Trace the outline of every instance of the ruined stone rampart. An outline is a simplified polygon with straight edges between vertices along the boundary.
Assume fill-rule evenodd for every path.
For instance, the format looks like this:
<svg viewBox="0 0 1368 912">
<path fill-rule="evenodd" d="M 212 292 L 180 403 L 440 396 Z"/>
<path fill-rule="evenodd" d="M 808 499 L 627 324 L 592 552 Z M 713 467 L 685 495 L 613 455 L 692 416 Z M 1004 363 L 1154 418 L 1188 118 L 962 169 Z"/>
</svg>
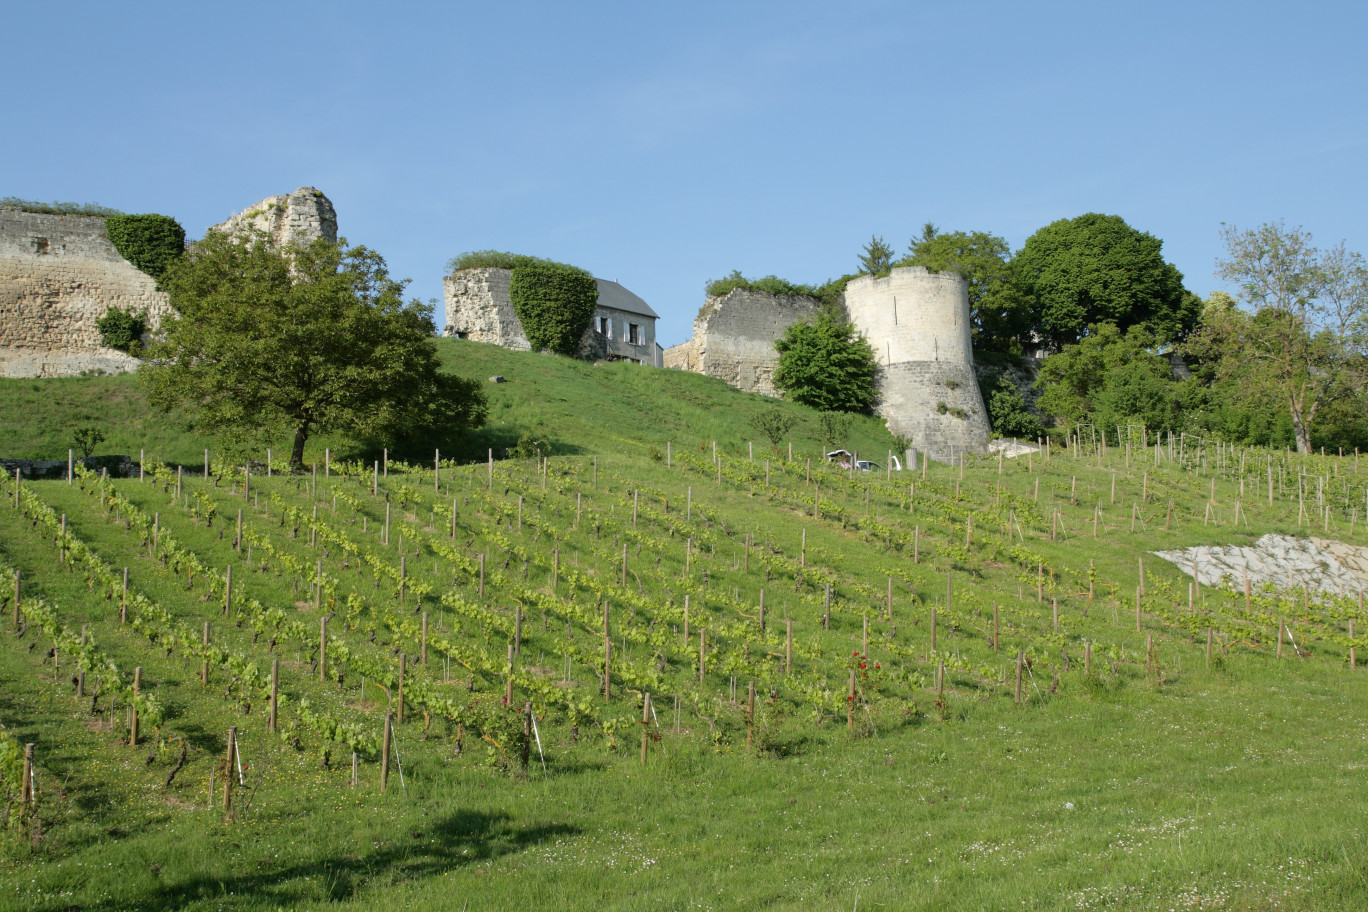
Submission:
<svg viewBox="0 0 1368 912">
<path fill-rule="evenodd" d="M 290 194 L 269 197 L 234 215 L 211 229 L 231 233 L 239 233 L 250 228 L 261 230 L 279 246 L 290 244 L 304 246 L 320 238 L 332 243 L 337 241 L 337 218 L 333 204 L 322 192 L 312 187 L 302 187 Z"/>
<path fill-rule="evenodd" d="M 664 351 L 664 367 L 691 371 L 720 378 L 741 390 L 777 397 L 778 393 L 773 384 L 773 374 L 779 361 L 774 344 L 792 324 L 816 314 L 822 305 L 817 299 L 804 296 L 780 296 L 737 288 L 722 296 L 708 298 L 694 321 L 692 339 Z"/>
<path fill-rule="evenodd" d="M 103 346 L 96 322 L 111 306 L 145 313 L 153 330 L 170 310 L 166 294 L 156 290 L 154 280 L 123 259 L 108 238 L 103 217 L 43 214 L 0 208 L 0 376 L 15 377 L 74 376 L 89 371 L 116 373 L 135 369 L 139 361 L 121 352 Z"/>
<path fill-rule="evenodd" d="M 967 289 L 964 278 L 952 273 L 935 274 L 921 268 L 898 268 L 882 279 L 865 276 L 850 281 L 839 305 L 860 333 L 868 340 L 880 366 L 875 377 L 880 399 L 875 408 L 893 433 L 910 437 L 916 449 L 939 461 L 952 462 L 969 454 L 986 452 L 990 426 L 973 367 Z M 695 320 L 693 338 L 664 352 L 664 366 L 716 376 L 741 389 L 777 397 L 772 378 L 779 359 L 774 344 L 792 324 L 815 315 L 822 305 L 815 298 L 779 296 L 736 288 L 724 296 L 708 298 Z"/>
<path fill-rule="evenodd" d="M 985 452 L 991 428 L 973 368 L 967 282 L 960 276 L 950 272 L 932 273 L 920 267 L 895 268 L 888 277 L 861 276 L 847 283 L 844 306 L 857 330 L 869 340 L 880 366 L 877 378 L 880 399 L 875 408 L 894 434 L 910 436 L 915 447 L 938 461 L 954 461 L 966 455 Z"/>
</svg>

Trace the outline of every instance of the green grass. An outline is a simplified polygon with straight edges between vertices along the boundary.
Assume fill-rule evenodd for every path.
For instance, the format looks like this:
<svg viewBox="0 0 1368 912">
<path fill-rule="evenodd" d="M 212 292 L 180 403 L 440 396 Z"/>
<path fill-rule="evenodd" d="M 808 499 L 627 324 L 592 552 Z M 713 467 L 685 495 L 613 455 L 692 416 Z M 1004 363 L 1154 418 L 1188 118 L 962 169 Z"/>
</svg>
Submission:
<svg viewBox="0 0 1368 912">
<path fill-rule="evenodd" d="M 584 722 L 575 741 L 563 704 L 519 684 L 515 701 L 534 700 L 547 761 L 521 772 L 515 751 L 481 741 L 473 721 L 454 756 L 455 725 L 436 719 L 427 733 L 413 708 L 397 735 L 405 779 L 379 792 L 377 756 L 362 751 L 359 788 L 349 788 L 350 752 L 303 729 L 298 745 L 265 732 L 262 701 L 231 686 L 226 664 L 201 687 L 196 659 L 119 621 L 89 569 L 59 564 L 52 530 L 11 508 L 12 485 L 0 485 L 0 564 L 23 570 L 27 598 L 45 598 L 126 672 L 136 665 L 168 717 L 149 747 L 126 747 L 123 708 L 74 698 L 69 657 L 58 671 L 33 627 L 17 639 L 0 604 L 0 724 L 39 748 L 40 830 L 0 837 L 0 909 L 604 908 L 609 909 L 1341 909 L 1366 905 L 1363 767 L 1365 677 L 1346 668 L 1344 622 L 1359 615 L 1353 597 L 1302 608 L 1300 593 L 1243 593 L 1210 590 L 1188 611 L 1185 576 L 1156 557 L 1146 559 L 1142 631 L 1134 629 L 1138 558 L 1154 548 L 1251 541 L 1267 531 L 1310 532 L 1297 518 L 1296 471 L 1326 474 L 1332 537 L 1362 544 L 1363 475 L 1351 459 L 1278 459 L 1286 483 L 1272 503 L 1252 489 L 1266 455 L 1208 470 L 1110 454 L 931 467 L 928 475 L 852 476 L 819 467 L 821 514 L 814 518 L 802 440 L 794 464 L 747 459 L 745 410 L 762 404 L 702 378 L 619 365 L 588 366 L 460 342 L 444 349 L 470 377 L 501 373 L 511 382 L 490 387 L 494 421 L 483 440 L 548 430 L 563 448 L 544 482 L 535 462 L 501 461 L 489 488 L 485 466 L 444 467 L 438 494 L 430 471 L 392 471 L 372 498 L 369 477 L 252 479 L 261 501 L 245 503 L 229 481 L 184 480 L 189 506 L 152 479 L 111 485 L 137 512 L 104 512 L 95 482 L 26 484 L 110 568 L 132 567 L 131 583 L 193 632 L 209 620 L 215 643 L 260 665 L 280 657 L 286 693 L 378 734 L 387 698 L 343 661 L 344 681 L 318 682 L 307 646 L 284 640 L 274 652 L 243 614 L 222 618 L 221 591 L 151 559 L 136 517 L 158 513 L 160 530 L 215 573 L 232 562 L 237 599 L 255 598 L 318 630 L 307 579 L 323 560 L 337 643 L 392 670 L 399 652 L 416 653 L 415 609 L 431 615 L 432 663 L 408 674 L 456 700 L 498 701 L 503 674 L 440 665 L 439 638 L 466 656 L 502 661 L 516 598 L 525 606 L 520 682 L 559 682 L 565 648 L 583 649 L 567 687 L 607 729 Z M 251 805 L 227 822 L 206 795 L 211 773 L 220 784 L 227 726 L 240 729 Z M 433 588 L 401 603 L 392 578 L 308 541 L 314 504 L 324 533 L 344 536 L 391 573 L 404 555 L 408 581 Z M 701 685 L 677 630 L 683 593 L 694 593 L 692 623 L 708 625 L 714 665 Z M 874 679 L 862 681 L 856 738 L 847 733 L 844 687 L 867 618 Z M 606 596 L 614 635 L 615 697 L 603 700 L 590 661 L 601 648 L 595 613 Z M 280 556 L 252 570 L 231 545 L 237 508 Z M 630 678 L 649 682 L 661 724 L 645 767 L 638 759 L 641 703 Z M 744 691 L 760 681 L 759 750 L 747 750 Z M 1307 657 L 1275 656 L 1276 618 L 1288 619 Z M 1019 648 L 1030 658 L 1024 705 L 1013 702 L 1011 665 Z M 802 646 L 792 676 L 782 673 L 782 619 Z M 821 578 L 836 579 L 832 630 L 821 629 Z M 879 614 L 888 575 L 897 575 L 892 622 Z M 393 515 L 392 544 L 377 541 L 387 496 Z M 188 745 L 186 767 L 165 787 L 180 739 Z M 486 597 L 468 567 L 488 553 Z M 1219 631 L 1215 666 L 1205 665 L 1206 627 Z M 988 641 L 993 605 L 1001 609 L 1001 650 Z M 550 602 L 550 548 L 565 573 Z M 622 541 L 629 543 L 629 586 L 618 586 Z M 456 500 L 460 533 L 451 551 L 447 509 Z M 760 639 L 756 607 L 764 590 L 770 631 Z M 928 651 L 931 610 L 938 614 L 938 651 Z M 1231 524 L 1243 477 L 1245 522 Z M 557 605 L 577 612 L 570 641 Z M 931 684 L 940 661 L 947 665 L 944 695 Z M 674 440 L 671 466 L 649 452 Z M 1046 569 L 1042 603 L 1035 596 L 1036 564 Z M 1146 639 L 1156 643 L 1156 670 L 1146 671 Z M 723 460 L 720 485 L 710 455 L 714 438 Z M 1093 675 L 1082 673 L 1084 643 L 1092 644 Z M 1140 503 L 1145 522 L 1130 530 L 1131 505 Z M 1216 519 L 1204 521 L 1213 476 Z M 452 613 L 449 592 L 475 613 Z M 1023 531 L 1003 533 L 1010 510 Z M 1066 533 L 1050 535 L 1056 508 Z"/>
<path fill-rule="evenodd" d="M 645 455 L 650 447 L 718 444 L 732 450 L 754 440 L 757 454 L 771 447 L 748 422 L 761 409 L 779 408 L 796 419 L 791 436 L 796 451 L 813 457 L 822 450 L 816 411 L 735 390 L 719 380 L 685 372 L 646 369 L 623 362 L 594 364 L 548 355 L 514 352 L 493 345 L 444 338 L 437 342 L 445 370 L 482 381 L 489 403 L 489 422 L 461 440 L 438 441 L 445 458 L 482 462 L 490 448 L 500 451 L 513 446 L 525 433 L 548 439 L 557 453 L 599 455 L 623 452 Z M 140 450 L 167 463 L 201 464 L 204 448 L 219 449 L 216 441 L 196 434 L 194 416 L 178 413 L 162 416 L 149 406 L 135 375 L 35 380 L 0 379 L 0 426 L 5 428 L 1 457 L 24 459 L 65 459 L 76 427 L 98 427 L 106 436 L 96 453 L 138 455 Z M 850 439 L 842 445 L 881 462 L 894 443 L 878 419 L 853 416 Z M 305 460 L 322 462 L 324 447 L 330 447 L 335 458 L 377 458 L 380 454 L 341 437 L 324 435 L 311 439 Z M 274 448 L 275 458 L 283 462 L 291 441 L 283 437 Z M 431 459 L 431 451 L 411 455 L 417 460 Z M 506 377 L 507 383 L 486 382 L 494 375 Z"/>
</svg>

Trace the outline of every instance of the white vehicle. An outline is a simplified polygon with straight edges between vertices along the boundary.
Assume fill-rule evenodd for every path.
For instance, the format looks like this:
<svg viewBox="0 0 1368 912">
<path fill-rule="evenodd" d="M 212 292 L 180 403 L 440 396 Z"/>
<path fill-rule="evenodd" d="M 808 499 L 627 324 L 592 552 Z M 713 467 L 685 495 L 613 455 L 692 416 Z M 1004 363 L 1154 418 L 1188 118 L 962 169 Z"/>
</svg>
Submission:
<svg viewBox="0 0 1368 912">
<path fill-rule="evenodd" d="M 854 465 L 855 469 L 861 471 L 877 471 L 883 467 L 879 464 L 870 460 L 858 459 L 854 455 L 843 449 L 839 449 L 826 453 L 827 462 L 833 462 L 844 468 L 851 468 L 851 459 L 855 460 Z M 892 471 L 902 471 L 902 465 L 897 456 L 893 455 L 890 463 Z"/>
</svg>

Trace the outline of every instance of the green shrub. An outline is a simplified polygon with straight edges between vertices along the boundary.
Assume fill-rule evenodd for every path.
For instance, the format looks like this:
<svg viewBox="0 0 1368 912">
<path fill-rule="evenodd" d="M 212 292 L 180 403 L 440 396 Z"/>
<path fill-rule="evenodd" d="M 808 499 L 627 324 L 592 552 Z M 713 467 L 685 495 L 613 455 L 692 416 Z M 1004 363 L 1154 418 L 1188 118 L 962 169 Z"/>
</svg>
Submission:
<svg viewBox="0 0 1368 912">
<path fill-rule="evenodd" d="M 185 231 L 174 218 L 155 214 L 135 215 L 114 215 L 106 218 L 106 229 L 110 240 L 116 249 L 128 262 L 155 279 L 160 280 L 168 265 L 185 252 Z"/>
<path fill-rule="evenodd" d="M 709 281 L 704 290 L 709 297 L 720 297 L 738 288 L 751 291 L 762 292 L 780 296 L 806 296 L 816 298 L 824 304 L 833 305 L 844 292 L 848 281 L 857 276 L 847 275 L 827 282 L 820 286 L 793 283 L 773 275 L 753 279 L 745 277 L 739 270 L 734 270 L 727 277 Z"/>
<path fill-rule="evenodd" d="M 122 211 L 94 203 L 54 202 L 48 203 L 26 200 L 14 197 L 0 198 L 0 209 L 16 209 L 26 212 L 46 214 L 98 216 L 110 216 L 123 215 Z"/>
<path fill-rule="evenodd" d="M 135 355 L 141 346 L 140 339 L 147 329 L 147 321 L 145 313 L 134 313 L 131 309 L 126 310 L 111 306 L 96 322 L 96 326 L 101 335 L 103 344 Z"/>
<path fill-rule="evenodd" d="M 999 436 L 1030 440 L 1043 436 L 1043 426 L 1039 418 L 1031 412 L 1021 391 L 1006 375 L 1000 375 L 988 399 L 988 412 L 993 431 Z"/>
<path fill-rule="evenodd" d="M 574 266 L 539 257 L 492 250 L 468 251 L 450 259 L 447 264 L 448 273 L 470 268 L 499 268 L 513 270 L 528 266 L 554 266 L 588 275 L 587 271 Z"/>
<path fill-rule="evenodd" d="M 548 350 L 560 354 L 574 356 L 585 331 L 590 325 L 597 304 L 598 294 L 596 280 L 585 271 L 574 267 L 542 261 L 513 268 L 510 286 L 511 304 L 534 351 Z"/>
</svg>

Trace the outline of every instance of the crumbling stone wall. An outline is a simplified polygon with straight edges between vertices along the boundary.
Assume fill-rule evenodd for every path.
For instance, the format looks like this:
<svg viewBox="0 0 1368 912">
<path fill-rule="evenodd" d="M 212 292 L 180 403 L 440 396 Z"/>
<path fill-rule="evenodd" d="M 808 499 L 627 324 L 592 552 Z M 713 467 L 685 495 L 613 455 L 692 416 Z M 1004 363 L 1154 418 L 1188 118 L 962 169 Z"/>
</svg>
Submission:
<svg viewBox="0 0 1368 912">
<path fill-rule="evenodd" d="M 971 344 L 967 287 L 963 277 L 950 273 L 935 274 L 919 267 L 894 269 L 891 275 L 878 280 L 865 275 L 849 282 L 839 305 L 871 346 L 880 365 L 875 377 L 879 395 L 876 410 L 894 434 L 910 436 L 914 448 L 939 461 L 950 462 L 987 449 L 989 422 L 975 373 Z M 739 389 L 777 397 L 772 378 L 779 359 L 774 344 L 792 323 L 815 315 L 822 305 L 815 298 L 778 296 L 736 288 L 725 296 L 708 298 L 695 320 L 693 338 L 664 352 L 664 366 L 720 377 Z"/>
<path fill-rule="evenodd" d="M 166 295 L 156 290 L 154 280 L 124 260 L 108 239 L 104 217 L 44 214 L 0 209 L 0 377 L 43 377 L 74 376 L 89 371 L 116 373 L 135 370 L 138 360 L 102 345 L 96 322 L 111 306 L 145 312 L 153 331 L 171 310 Z"/>
<path fill-rule="evenodd" d="M 461 270 L 445 277 L 443 281 L 445 306 L 447 321 L 444 334 L 474 341 L 490 343 L 514 350 L 529 351 L 530 345 L 512 306 L 510 297 L 511 269 L 478 267 Z"/>
<path fill-rule="evenodd" d="M 262 230 L 278 245 L 292 244 L 304 246 L 319 238 L 335 244 L 337 237 L 337 218 L 333 204 L 322 192 L 312 187 L 302 187 L 290 194 L 269 197 L 214 226 L 211 230 L 236 233 L 252 227 Z"/>
<path fill-rule="evenodd" d="M 692 339 L 664 351 L 664 366 L 718 377 L 739 389 L 774 397 L 779 395 L 773 384 L 773 374 L 779 359 L 774 344 L 792 324 L 816 314 L 821 306 L 817 299 L 805 296 L 780 296 L 737 288 L 722 296 L 709 297 L 695 319 Z"/>
</svg>

